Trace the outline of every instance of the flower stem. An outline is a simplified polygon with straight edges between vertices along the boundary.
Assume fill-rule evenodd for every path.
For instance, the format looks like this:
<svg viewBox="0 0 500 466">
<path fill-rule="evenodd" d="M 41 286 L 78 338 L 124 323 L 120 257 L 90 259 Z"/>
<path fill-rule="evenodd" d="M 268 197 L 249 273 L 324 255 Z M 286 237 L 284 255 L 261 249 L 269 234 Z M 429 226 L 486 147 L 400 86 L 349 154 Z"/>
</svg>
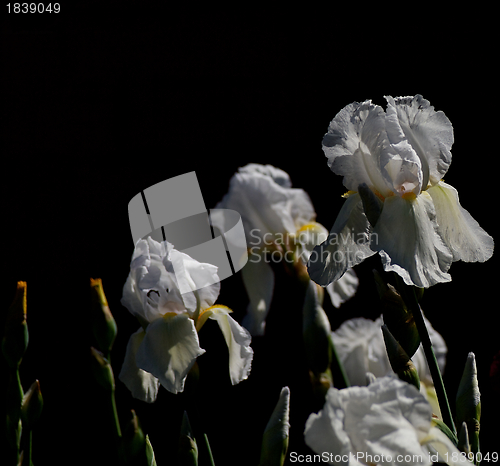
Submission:
<svg viewBox="0 0 500 466">
<path fill-rule="evenodd" d="M 204 432 L 203 436 L 206 448 L 209 456 L 210 464 L 211 466 L 215 466 L 214 460 L 210 446 L 206 432 L 205 434 Z"/>
<path fill-rule="evenodd" d="M 119 441 L 122 436 L 121 430 L 116 403 L 115 396 L 115 390 L 113 389 L 110 393 L 110 413 L 112 420 L 113 428 L 116 441 L 119 442 Z"/>
<path fill-rule="evenodd" d="M 432 345 L 428 331 L 425 324 L 422 312 L 415 293 L 415 287 L 406 285 L 398 278 L 403 299 L 408 308 L 412 313 L 415 321 L 425 355 L 431 374 L 444 422 L 456 436 L 457 434 L 442 377 Z"/>
</svg>

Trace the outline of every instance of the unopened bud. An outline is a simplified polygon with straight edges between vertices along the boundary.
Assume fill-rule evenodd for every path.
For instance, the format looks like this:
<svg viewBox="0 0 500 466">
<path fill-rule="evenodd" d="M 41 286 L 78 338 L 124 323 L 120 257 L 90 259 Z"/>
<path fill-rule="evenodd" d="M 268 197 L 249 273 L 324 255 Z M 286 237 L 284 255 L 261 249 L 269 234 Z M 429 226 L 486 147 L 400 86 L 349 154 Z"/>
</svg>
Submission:
<svg viewBox="0 0 500 466">
<path fill-rule="evenodd" d="M 477 371 L 475 357 L 474 353 L 470 352 L 468 355 L 462 378 L 459 385 L 456 398 L 456 407 L 457 419 L 460 423 L 464 421 L 466 422 L 470 419 L 476 419 L 479 424 L 480 419 L 481 409 L 480 394 L 477 377 Z"/>
<path fill-rule="evenodd" d="M 260 466 L 282 466 L 285 460 L 288 447 L 289 437 L 289 407 L 290 391 L 288 387 L 284 387 L 281 391 L 279 399 L 266 427 L 263 436 L 260 461 Z"/>
<path fill-rule="evenodd" d="M 2 351 L 9 367 L 14 368 L 18 367 L 27 348 L 29 339 L 26 317 L 27 311 L 27 283 L 20 280 L 17 284 L 17 288 L 14 300 L 8 310 L 5 325 L 5 332 L 2 341 Z"/>
<path fill-rule="evenodd" d="M 184 411 L 181 427 L 178 448 L 178 460 L 180 465 L 185 466 L 198 466 L 198 449 L 194 434 L 193 434 L 186 411 Z"/>
<path fill-rule="evenodd" d="M 115 390 L 115 384 L 113 372 L 111 365 L 101 352 L 92 347 L 91 348 L 91 367 L 95 377 L 98 383 L 104 388 L 110 390 Z"/>
<path fill-rule="evenodd" d="M 417 370 L 413 363 L 403 348 L 391 333 L 386 325 L 382 326 L 383 335 L 390 363 L 393 370 L 401 380 L 405 381 L 415 386 L 420 391 L 420 382 Z"/>
<path fill-rule="evenodd" d="M 310 279 L 303 306 L 303 337 L 305 345 L 305 351 L 309 369 L 317 376 L 327 371 L 330 367 L 332 360 L 332 352 L 331 329 L 330 323 L 326 314 L 320 303 L 320 298 L 316 284 Z"/>
<path fill-rule="evenodd" d="M 383 307 L 383 318 L 385 323 L 394 337 L 400 344 L 411 359 L 420 345 L 420 338 L 416 324 L 412 313 L 407 308 L 402 298 L 396 289 L 390 284 L 386 284 L 378 272 L 375 269 L 373 272 L 377 288 Z"/>
<path fill-rule="evenodd" d="M 145 446 L 146 440 L 138 418 L 134 410 L 131 410 L 131 418 L 124 428 L 121 443 L 121 453 L 123 456 L 125 461 L 127 461 L 131 464 L 145 464 Z M 141 457 L 143 457 L 144 461 L 140 461 Z"/>
<path fill-rule="evenodd" d="M 476 454 L 479 450 L 479 437 L 481 410 L 480 392 L 478 386 L 476 362 L 474 353 L 470 352 L 468 355 L 463 374 L 458 389 L 456 399 L 456 416 L 457 426 L 465 422 L 466 423 L 472 452 Z"/>
<path fill-rule="evenodd" d="M 91 279 L 91 292 L 92 314 L 92 324 L 94 335 L 100 350 L 105 354 L 108 354 L 111 349 L 117 334 L 117 326 L 109 307 L 103 288 L 101 279 Z"/>
<path fill-rule="evenodd" d="M 43 398 L 40 389 L 40 384 L 37 379 L 30 387 L 24 395 L 22 403 L 21 411 L 21 415 L 23 426 L 29 428 L 27 429 L 32 429 L 33 425 L 37 422 L 41 414 L 43 406 Z"/>
</svg>

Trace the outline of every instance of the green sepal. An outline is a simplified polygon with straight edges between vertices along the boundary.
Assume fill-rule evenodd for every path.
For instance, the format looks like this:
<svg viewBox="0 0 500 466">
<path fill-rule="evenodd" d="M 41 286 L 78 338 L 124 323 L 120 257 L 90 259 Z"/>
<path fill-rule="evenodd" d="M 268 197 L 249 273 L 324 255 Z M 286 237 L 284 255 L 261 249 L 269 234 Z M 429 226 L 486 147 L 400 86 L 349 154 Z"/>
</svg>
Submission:
<svg viewBox="0 0 500 466">
<path fill-rule="evenodd" d="M 198 466 L 198 448 L 186 411 L 184 411 L 178 445 L 178 461 L 181 466 Z"/>
<path fill-rule="evenodd" d="M 40 388 L 40 384 L 37 379 L 30 387 L 24 395 L 22 402 L 21 413 L 21 417 L 23 425 L 28 429 L 32 429 L 34 424 L 37 422 L 41 415 L 43 407 L 43 399 L 42 394 Z"/>
<path fill-rule="evenodd" d="M 263 436 L 261 450 L 261 454 L 259 466 L 282 466 L 286 458 L 286 454 L 288 449 L 289 437 L 289 405 L 290 391 L 288 387 L 284 387 L 281 391 L 279 399 L 267 424 Z"/>
</svg>

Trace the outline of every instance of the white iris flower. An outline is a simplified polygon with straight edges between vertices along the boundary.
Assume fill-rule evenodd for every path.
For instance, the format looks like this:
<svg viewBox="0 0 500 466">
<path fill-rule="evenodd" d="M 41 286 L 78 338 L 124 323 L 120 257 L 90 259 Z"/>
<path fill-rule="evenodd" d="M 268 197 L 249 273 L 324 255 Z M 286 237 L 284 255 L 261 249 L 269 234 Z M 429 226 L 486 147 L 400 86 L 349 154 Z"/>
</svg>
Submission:
<svg viewBox="0 0 500 466">
<path fill-rule="evenodd" d="M 331 464 L 339 464 L 352 466 L 367 465 L 381 465 L 394 466 L 398 465 L 429 466 L 438 461 L 451 465 L 462 464 L 471 464 L 458 450 L 443 432 L 433 425 L 431 406 L 415 387 L 394 377 L 378 378 L 367 387 L 352 387 L 340 390 L 332 387 L 328 390 L 324 407 L 318 414 L 312 413 L 305 424 L 305 440 L 307 445 Z"/>
<path fill-rule="evenodd" d="M 230 181 L 229 191 L 215 209 L 231 209 L 240 213 L 249 250 L 248 261 L 242 270 L 242 276 L 250 301 L 247 315 L 243 323 L 250 331 L 252 335 L 264 335 L 265 321 L 273 297 L 274 275 L 270 263 L 291 260 L 296 252 L 305 266 L 314 246 L 324 241 L 328 235 L 326 228 L 315 221 L 316 213 L 308 194 L 302 189 L 293 188 L 289 175 L 284 171 L 273 166 L 251 163 L 239 169 Z M 334 306 L 339 307 L 341 303 L 353 296 L 357 288 L 358 280 L 354 272 L 350 269 L 342 279 L 326 288 Z M 212 221 L 217 227 L 217 218 Z"/>
<path fill-rule="evenodd" d="M 206 351 L 199 345 L 198 332 L 208 319 L 217 320 L 229 349 L 229 365 L 231 383 L 236 384 L 248 377 L 253 356 L 250 334 L 229 315 L 232 311 L 224 305 L 214 305 L 220 290 L 216 267 L 210 264 L 198 262 L 187 255 L 174 249 L 172 244 L 165 242 L 159 243 L 149 238 L 137 242 L 132 258 L 130 273 L 124 286 L 121 303 L 141 322 L 141 328 L 130 337 L 123 365 L 119 377 L 131 391 L 133 396 L 147 402 L 155 401 L 160 384 L 173 393 L 182 392 L 187 375 L 198 357 Z M 183 279 L 192 285 L 193 292 L 180 294 L 174 270 L 183 270 Z"/>
<path fill-rule="evenodd" d="M 453 143 L 453 127 L 443 112 L 436 112 L 428 101 L 418 95 L 414 97 L 387 98 L 388 105 L 387 112 L 368 101 L 348 105 L 336 115 L 323 139 L 323 148 L 332 171 L 343 177 L 343 182 L 349 191 L 345 202 L 326 241 L 314 249 L 308 264 L 309 274 L 314 281 L 324 286 L 341 277 L 350 268 L 378 251 L 386 270 L 398 273 L 408 285 L 427 287 L 452 280 L 448 270 L 453 261 L 484 262 L 493 255 L 493 240 L 460 204 L 457 191 L 442 180 L 451 163 L 451 147 Z M 364 183 L 380 201 L 381 211 L 374 227 L 368 221 L 358 189 Z"/>
</svg>

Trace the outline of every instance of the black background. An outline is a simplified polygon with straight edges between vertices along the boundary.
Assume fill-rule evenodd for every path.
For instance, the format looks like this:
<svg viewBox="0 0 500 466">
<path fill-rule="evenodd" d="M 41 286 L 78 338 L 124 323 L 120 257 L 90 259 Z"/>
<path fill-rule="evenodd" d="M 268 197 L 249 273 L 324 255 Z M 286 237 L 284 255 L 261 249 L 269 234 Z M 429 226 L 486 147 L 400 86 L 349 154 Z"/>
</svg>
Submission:
<svg viewBox="0 0 500 466">
<path fill-rule="evenodd" d="M 494 36 L 485 12 L 465 11 L 451 19 L 420 11 L 404 17 L 376 19 L 370 11 L 287 8 L 272 12 L 268 8 L 208 9 L 153 7 L 132 2 L 63 4 L 59 15 L 7 15 L 3 28 L 2 219 L 2 309 L 11 303 L 17 280 L 28 281 L 28 322 L 31 340 L 20 371 L 25 389 L 38 377 L 45 402 L 43 416 L 33 435 L 33 462 L 61 455 L 57 462 L 100 463 L 106 456 L 98 450 L 109 442 L 100 417 L 104 402 L 89 373 L 89 277 L 100 277 L 119 330 L 113 353 L 113 368 L 118 375 L 129 335 L 139 326 L 119 301 L 128 272 L 133 246 L 128 221 L 127 203 L 139 191 L 164 180 L 195 169 L 207 207 L 212 208 L 227 191 L 229 180 L 237 168 L 251 162 L 276 165 L 289 173 L 294 186 L 307 190 L 313 202 L 319 222 L 330 228 L 339 210 L 344 190 L 340 179 L 328 169 L 321 147 L 321 139 L 334 115 L 348 103 L 368 99 L 385 106 L 384 95 L 422 95 L 451 119 L 455 132 L 453 162 L 445 180 L 458 189 L 462 204 L 494 238 L 497 219 L 496 67 Z M 173 396 L 161 388 L 158 401 L 151 406 L 133 399 L 121 382 L 117 381 L 117 403 L 122 421 L 135 409 L 156 450 L 158 464 L 171 464 L 176 452 L 178 430 L 183 410 L 188 409 L 196 432 L 208 431 L 217 464 L 258 464 L 261 435 L 282 386 L 291 386 L 291 451 L 309 452 L 302 442 L 303 423 L 313 409 L 297 324 L 301 296 L 284 282 L 279 270 L 267 339 L 254 339 L 255 358 L 250 379 L 232 388 L 227 373 L 227 351 L 219 329 L 207 326 L 200 333 L 201 346 L 208 351 L 199 361 L 201 375 L 198 392 Z M 482 397 L 482 450 L 496 452 L 498 393 L 488 368 L 500 347 L 498 335 L 497 271 L 495 255 L 487 264 L 452 264 L 452 282 L 427 290 L 422 305 L 427 316 L 446 340 L 449 349 L 444 379 L 452 402 L 468 352 L 476 353 Z M 353 316 L 377 317 L 381 312 L 370 269 L 381 267 L 376 257 L 357 267 L 361 283 L 356 297 L 337 310 L 324 303 L 334 328 Z M 230 306 L 240 322 L 248 302 L 239 274 L 223 281 L 219 302 Z"/>
</svg>

